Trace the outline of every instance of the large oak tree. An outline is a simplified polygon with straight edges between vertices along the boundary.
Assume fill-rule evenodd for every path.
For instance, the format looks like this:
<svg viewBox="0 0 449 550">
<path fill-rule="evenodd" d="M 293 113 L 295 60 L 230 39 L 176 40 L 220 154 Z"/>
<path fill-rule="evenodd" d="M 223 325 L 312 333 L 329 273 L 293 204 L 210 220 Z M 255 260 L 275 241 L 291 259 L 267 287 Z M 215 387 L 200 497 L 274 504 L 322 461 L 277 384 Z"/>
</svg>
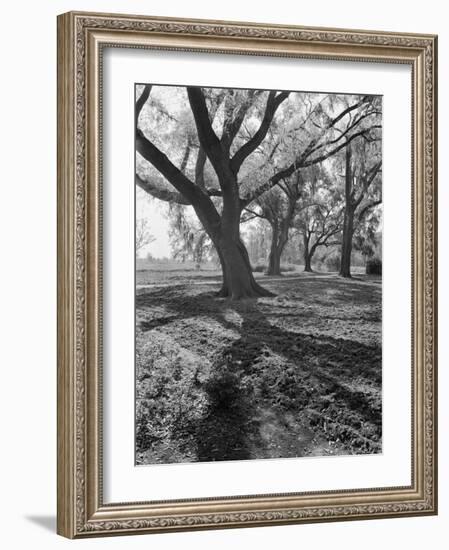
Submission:
<svg viewBox="0 0 449 550">
<path fill-rule="evenodd" d="M 288 103 L 290 92 L 250 90 L 211 90 L 198 87 L 187 87 L 185 100 L 195 128 L 185 133 L 184 154 L 177 165 L 150 134 L 148 126 L 141 128 L 139 117 L 151 94 L 152 85 L 145 85 L 136 101 L 136 148 L 139 155 L 154 167 L 164 182 L 136 173 L 136 184 L 159 199 L 191 205 L 216 249 L 222 267 L 223 281 L 219 295 L 237 299 L 270 295 L 253 277 L 247 251 L 241 238 L 240 227 L 242 212 L 255 201 L 274 188 L 287 181 L 300 169 L 319 163 L 333 155 L 359 136 L 370 134 L 374 126 L 368 123 L 378 109 L 375 98 L 368 96 L 351 96 L 335 104 L 329 96 L 314 104 L 305 120 L 293 113 L 288 135 L 292 135 L 292 126 L 297 123 L 298 146 L 289 160 L 282 156 L 282 165 L 275 163 L 275 171 L 261 183 L 256 177 L 257 185 L 241 183 L 252 179 L 244 167 L 246 160 L 257 154 L 277 113 Z M 302 99 L 297 93 L 290 109 Z M 179 132 L 187 122 L 180 120 Z M 194 157 L 194 170 L 190 169 Z"/>
</svg>

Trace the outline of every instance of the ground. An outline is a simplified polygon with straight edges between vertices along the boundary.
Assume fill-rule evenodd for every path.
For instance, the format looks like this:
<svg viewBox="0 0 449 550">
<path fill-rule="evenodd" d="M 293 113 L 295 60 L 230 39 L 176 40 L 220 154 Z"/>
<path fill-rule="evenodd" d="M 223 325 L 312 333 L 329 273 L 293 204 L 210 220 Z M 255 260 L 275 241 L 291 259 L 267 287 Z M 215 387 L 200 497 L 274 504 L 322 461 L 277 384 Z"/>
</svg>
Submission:
<svg viewBox="0 0 449 550">
<path fill-rule="evenodd" d="M 342 279 L 335 274 L 294 272 L 282 277 L 256 276 L 264 286 L 275 293 L 277 297 L 235 302 L 214 296 L 221 280 L 217 271 L 138 267 L 136 299 L 136 431 L 138 464 L 373 453 L 381 452 L 382 419 L 381 408 L 382 371 L 381 364 L 381 281 L 379 277 L 358 275 L 352 279 Z"/>
</svg>

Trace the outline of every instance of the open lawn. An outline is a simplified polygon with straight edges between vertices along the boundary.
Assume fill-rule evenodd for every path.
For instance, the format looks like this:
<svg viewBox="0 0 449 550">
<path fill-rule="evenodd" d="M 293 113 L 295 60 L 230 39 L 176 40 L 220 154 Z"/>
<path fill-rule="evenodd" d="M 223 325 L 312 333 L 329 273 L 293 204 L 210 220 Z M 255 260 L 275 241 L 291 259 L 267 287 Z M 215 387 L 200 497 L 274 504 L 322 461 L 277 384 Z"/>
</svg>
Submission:
<svg viewBox="0 0 449 550">
<path fill-rule="evenodd" d="M 235 302 L 213 296 L 220 284 L 220 274 L 212 270 L 194 271 L 138 269 L 136 297 L 137 464 L 372 453 L 381 452 L 382 419 L 381 410 L 381 277 L 358 275 L 352 279 L 343 279 L 334 274 L 309 274 L 294 272 L 282 277 L 270 278 L 258 273 L 258 280 L 277 297 Z"/>
<path fill-rule="evenodd" d="M 156 262 L 138 259 L 136 266 L 136 284 L 138 289 L 147 286 L 152 287 L 156 285 L 163 286 L 170 286 L 173 284 L 195 284 L 200 282 L 215 283 L 220 283 L 222 279 L 222 273 L 221 269 L 213 264 L 203 264 L 198 270 L 193 262 L 186 262 L 182 263 L 175 261 Z M 290 265 L 288 271 L 284 272 L 283 276 L 290 277 L 299 275 L 304 276 L 302 265 Z M 254 277 L 264 284 L 269 278 L 265 276 L 263 271 L 253 273 Z M 364 268 L 352 266 L 352 273 L 358 276 L 364 273 Z M 322 276 L 328 273 L 321 273 Z"/>
</svg>

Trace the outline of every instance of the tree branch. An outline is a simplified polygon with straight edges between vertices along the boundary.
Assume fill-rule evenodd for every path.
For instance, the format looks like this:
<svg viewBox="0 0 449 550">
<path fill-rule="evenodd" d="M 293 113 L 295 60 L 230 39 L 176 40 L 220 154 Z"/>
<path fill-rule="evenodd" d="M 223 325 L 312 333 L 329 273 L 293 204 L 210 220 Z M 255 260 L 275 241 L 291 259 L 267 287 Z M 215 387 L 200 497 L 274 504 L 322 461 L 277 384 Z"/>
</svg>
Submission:
<svg viewBox="0 0 449 550">
<path fill-rule="evenodd" d="M 194 184 L 171 162 L 167 156 L 154 145 L 151 141 L 146 138 L 141 130 L 136 129 L 136 149 L 142 156 L 142 157 L 153 165 L 177 191 L 181 193 L 191 202 L 196 195 Z"/>
<path fill-rule="evenodd" d="M 207 156 L 202 146 L 200 145 L 198 152 L 195 168 L 195 182 L 197 186 L 204 189 L 205 187 L 204 174 L 204 170 L 207 159 Z"/>
<path fill-rule="evenodd" d="M 222 145 L 229 151 L 233 141 L 239 130 L 247 113 L 249 108 L 252 104 L 255 96 L 260 93 L 255 90 L 249 90 L 247 98 L 241 102 L 234 117 L 226 120 L 223 126 L 223 133 L 221 141 Z"/>
<path fill-rule="evenodd" d="M 369 203 L 362 208 L 358 215 L 358 221 L 360 222 L 369 210 L 382 203 L 382 199 L 378 199 Z"/>
<path fill-rule="evenodd" d="M 234 173 L 237 174 L 244 160 L 258 147 L 265 137 L 268 131 L 277 109 L 289 96 L 289 92 L 282 92 L 277 95 L 273 90 L 269 94 L 263 119 L 258 129 L 251 139 L 249 140 L 236 152 L 231 160 L 231 167 Z"/>
<path fill-rule="evenodd" d="M 367 129 L 362 130 L 353 134 L 340 144 L 326 153 L 312 159 L 306 160 L 309 153 L 299 155 L 292 164 L 278 172 L 260 187 L 256 189 L 248 196 L 243 199 L 245 204 L 249 204 L 277 185 L 282 180 L 289 177 L 299 169 L 311 166 L 322 162 L 332 156 L 345 147 L 355 139 L 376 128 L 381 128 L 381 125 L 375 125 Z"/>
<path fill-rule="evenodd" d="M 352 111 L 356 109 L 369 102 L 369 96 L 363 96 L 363 97 L 360 101 L 345 109 L 340 113 L 335 118 L 330 121 L 329 127 L 336 126 L 334 125 L 338 122 L 348 114 Z"/>
<path fill-rule="evenodd" d="M 328 152 L 320 156 L 303 163 L 302 167 L 308 167 L 318 163 L 322 162 L 331 156 L 332 156 L 345 147 L 351 142 L 358 137 L 362 136 L 369 132 L 373 129 L 377 129 L 382 127 L 379 125 L 375 125 L 373 126 L 351 135 L 350 137 L 341 144 L 340 144 L 335 148 Z"/>
<path fill-rule="evenodd" d="M 211 188 L 206 188 L 205 191 L 208 196 L 213 197 L 221 197 L 223 196 L 223 192 L 219 189 Z"/>
<path fill-rule="evenodd" d="M 191 151 L 192 146 L 190 138 L 189 138 L 187 142 L 186 148 L 184 154 L 181 164 L 180 169 L 180 171 L 184 173 L 186 169 L 189 159 Z"/>
<path fill-rule="evenodd" d="M 313 148 L 308 152 L 308 156 L 315 152 L 324 147 L 338 143 L 342 139 L 365 119 L 378 113 L 377 111 L 373 111 L 364 114 L 357 118 L 343 131 L 340 134 L 337 138 L 326 142 Z M 368 131 L 375 127 L 377 128 L 381 126 L 373 126 L 364 130 Z"/>
<path fill-rule="evenodd" d="M 213 166 L 218 168 L 218 172 L 220 170 L 219 163 L 221 159 L 221 147 L 220 142 L 212 127 L 204 95 L 201 88 L 197 87 L 187 87 L 188 98 L 195 122 L 201 147 L 202 147 L 209 158 Z"/>
<path fill-rule="evenodd" d="M 258 217 L 262 219 L 266 219 L 267 218 L 263 215 L 258 213 L 253 210 L 252 210 L 247 207 L 245 207 L 244 210 L 250 213 L 255 217 Z"/>
<path fill-rule="evenodd" d="M 139 97 L 136 101 L 135 112 L 135 123 L 137 129 L 138 118 L 143 107 L 147 101 L 150 95 L 152 87 L 152 85 L 145 85 L 143 90 L 140 96 Z"/>
<path fill-rule="evenodd" d="M 150 181 L 142 178 L 137 174 L 135 176 L 135 182 L 137 186 L 150 195 L 160 200 L 172 203 L 175 203 L 183 205 L 191 205 L 191 202 L 186 199 L 181 193 L 167 189 L 165 189 Z"/>
<path fill-rule="evenodd" d="M 356 208 L 359 206 L 365 195 L 367 191 L 380 169 L 382 165 L 382 161 L 379 161 L 375 164 L 374 164 L 368 172 L 362 179 L 362 188 L 360 191 L 359 198 L 355 199 L 354 204 Z"/>
</svg>

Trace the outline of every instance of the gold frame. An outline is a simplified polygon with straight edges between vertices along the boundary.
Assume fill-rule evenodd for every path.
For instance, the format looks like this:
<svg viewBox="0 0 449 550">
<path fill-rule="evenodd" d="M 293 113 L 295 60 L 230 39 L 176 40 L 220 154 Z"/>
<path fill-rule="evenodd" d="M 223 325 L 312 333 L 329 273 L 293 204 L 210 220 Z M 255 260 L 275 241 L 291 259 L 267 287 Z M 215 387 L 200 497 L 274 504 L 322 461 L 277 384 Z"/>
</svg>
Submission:
<svg viewBox="0 0 449 550">
<path fill-rule="evenodd" d="M 59 534 L 72 538 L 118 534 L 254 526 L 310 522 L 437 514 L 436 368 L 437 334 L 437 283 L 436 180 L 437 36 L 429 35 L 345 30 L 230 22 L 72 12 L 58 16 L 58 512 L 57 529 Z M 108 504 L 102 503 L 101 386 L 102 353 L 101 348 L 101 157 L 100 153 L 101 53 L 104 46 L 146 48 L 346 60 L 406 63 L 412 67 L 413 239 L 412 263 L 413 299 L 412 454 L 412 485 L 405 487 L 241 497 L 223 497 L 167 502 Z"/>
</svg>

